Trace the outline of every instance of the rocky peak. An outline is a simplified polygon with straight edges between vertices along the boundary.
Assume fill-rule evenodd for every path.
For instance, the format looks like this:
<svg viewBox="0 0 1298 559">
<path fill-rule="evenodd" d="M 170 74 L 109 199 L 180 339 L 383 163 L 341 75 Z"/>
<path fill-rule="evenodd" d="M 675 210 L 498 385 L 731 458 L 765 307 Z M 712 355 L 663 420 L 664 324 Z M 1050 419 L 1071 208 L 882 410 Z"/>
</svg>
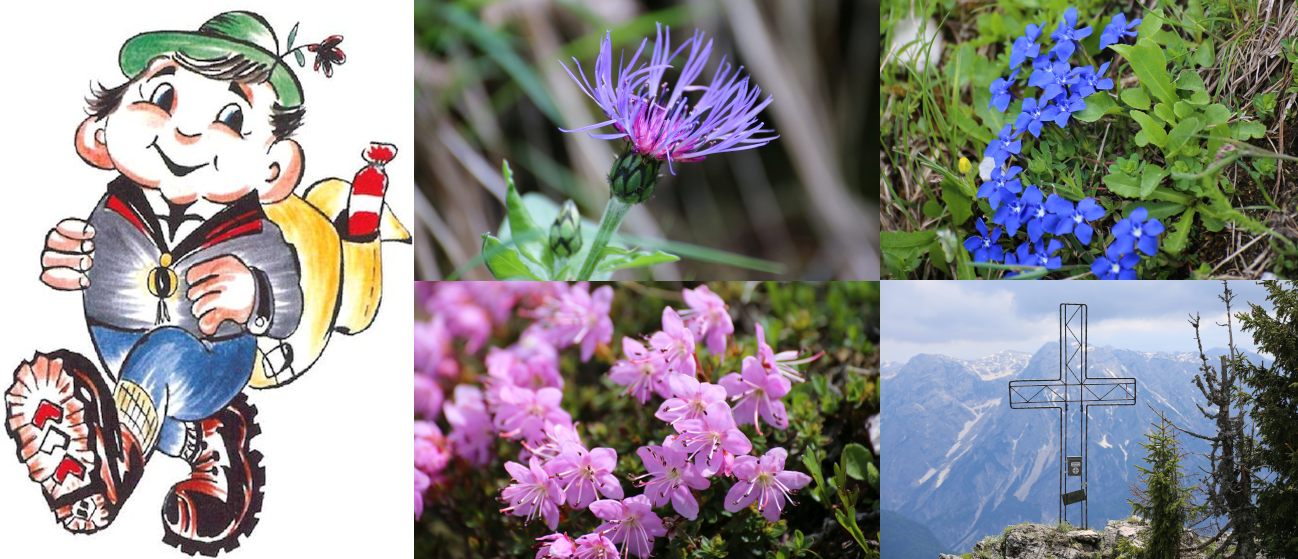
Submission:
<svg viewBox="0 0 1298 559">
<path fill-rule="evenodd" d="M 1001 535 L 986 538 L 975 545 L 973 552 L 964 556 L 974 559 L 1118 559 L 1138 556 L 1138 552 L 1143 549 L 1143 536 L 1146 526 L 1139 518 L 1109 521 L 1102 531 L 1075 529 L 1069 526 L 1052 526 L 1028 523 L 1011 526 Z M 940 555 L 939 559 L 961 559 L 957 556 Z"/>
</svg>

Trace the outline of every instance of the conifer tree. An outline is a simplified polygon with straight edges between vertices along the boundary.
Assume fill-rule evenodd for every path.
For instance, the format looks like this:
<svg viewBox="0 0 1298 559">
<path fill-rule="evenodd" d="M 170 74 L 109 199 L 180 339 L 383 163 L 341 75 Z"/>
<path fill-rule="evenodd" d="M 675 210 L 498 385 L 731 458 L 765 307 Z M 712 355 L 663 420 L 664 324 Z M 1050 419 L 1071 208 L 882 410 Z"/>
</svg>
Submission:
<svg viewBox="0 0 1298 559">
<path fill-rule="evenodd" d="M 1138 499 L 1131 501 L 1134 513 L 1146 519 L 1149 529 L 1144 557 L 1148 559 L 1176 559 L 1180 554 L 1182 537 L 1191 507 L 1190 489 L 1182 486 L 1181 453 L 1179 442 L 1170 422 L 1160 413 L 1160 421 L 1152 425 L 1150 431 L 1146 433 L 1147 441 L 1140 444 L 1147 450 L 1145 466 L 1137 466 L 1144 489 L 1137 493 Z"/>
<path fill-rule="evenodd" d="M 1260 305 L 1252 304 L 1249 312 L 1238 314 L 1243 331 L 1251 334 L 1258 350 L 1272 357 L 1273 361 L 1267 366 L 1242 360 L 1236 366 L 1252 388 L 1250 399 L 1252 414 L 1260 439 L 1255 449 L 1260 467 L 1270 472 L 1265 476 L 1256 479 L 1254 484 L 1258 508 L 1266 513 L 1257 516 L 1257 532 L 1263 548 L 1269 557 L 1298 557 L 1298 426 L 1298 290 L 1292 282 L 1263 281 L 1268 300 L 1275 309 L 1270 314 Z"/>
</svg>

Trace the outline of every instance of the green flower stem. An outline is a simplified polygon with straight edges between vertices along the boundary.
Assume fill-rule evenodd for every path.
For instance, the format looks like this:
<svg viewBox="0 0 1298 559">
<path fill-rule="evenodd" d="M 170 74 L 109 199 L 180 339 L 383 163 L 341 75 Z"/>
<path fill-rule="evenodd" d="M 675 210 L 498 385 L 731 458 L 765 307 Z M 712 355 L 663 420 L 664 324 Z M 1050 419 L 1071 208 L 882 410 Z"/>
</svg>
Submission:
<svg viewBox="0 0 1298 559">
<path fill-rule="evenodd" d="M 599 229 L 578 274 L 577 281 L 587 281 L 592 276 L 599 261 L 602 252 L 609 242 L 632 205 L 622 201 L 616 196 L 610 196 L 602 217 Z"/>
</svg>

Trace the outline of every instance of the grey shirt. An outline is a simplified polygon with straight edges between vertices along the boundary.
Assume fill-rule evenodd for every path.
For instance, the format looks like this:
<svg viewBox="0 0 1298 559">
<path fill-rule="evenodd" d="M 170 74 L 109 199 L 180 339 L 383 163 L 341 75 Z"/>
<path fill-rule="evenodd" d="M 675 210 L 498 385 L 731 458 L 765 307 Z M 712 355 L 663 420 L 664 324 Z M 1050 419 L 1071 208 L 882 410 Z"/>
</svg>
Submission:
<svg viewBox="0 0 1298 559">
<path fill-rule="evenodd" d="M 300 269 L 295 249 L 286 242 L 278 227 L 266 217 L 254 192 L 234 202 L 180 238 L 171 239 L 175 216 L 158 216 L 143 195 L 142 187 L 123 177 L 117 177 L 88 219 L 95 229 L 93 258 L 94 264 L 87 273 L 91 284 L 84 292 L 84 309 L 91 324 L 133 331 L 145 331 L 164 326 L 178 326 L 200 338 L 223 339 L 249 332 L 282 340 L 292 334 L 301 318 L 303 301 L 299 283 Z M 235 256 L 253 271 L 256 287 L 253 315 L 247 326 L 224 321 L 213 336 L 204 336 L 191 309 L 194 302 L 187 298 L 186 272 L 195 265 L 226 255 Z M 163 255 L 170 254 L 172 276 L 160 265 Z"/>
</svg>

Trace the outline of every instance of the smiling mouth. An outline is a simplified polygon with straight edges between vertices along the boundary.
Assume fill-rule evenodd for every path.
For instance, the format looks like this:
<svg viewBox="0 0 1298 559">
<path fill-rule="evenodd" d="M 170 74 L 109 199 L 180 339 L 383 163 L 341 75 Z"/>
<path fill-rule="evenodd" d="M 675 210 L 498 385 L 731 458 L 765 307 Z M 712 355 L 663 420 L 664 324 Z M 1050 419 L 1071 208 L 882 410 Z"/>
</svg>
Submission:
<svg viewBox="0 0 1298 559">
<path fill-rule="evenodd" d="M 155 140 L 149 145 L 157 152 L 164 163 L 172 174 L 177 177 L 183 177 L 199 169 L 208 165 L 210 163 L 205 163 L 195 166 L 187 166 L 176 163 L 165 154 L 157 143 L 157 139 L 155 136 Z"/>
</svg>

